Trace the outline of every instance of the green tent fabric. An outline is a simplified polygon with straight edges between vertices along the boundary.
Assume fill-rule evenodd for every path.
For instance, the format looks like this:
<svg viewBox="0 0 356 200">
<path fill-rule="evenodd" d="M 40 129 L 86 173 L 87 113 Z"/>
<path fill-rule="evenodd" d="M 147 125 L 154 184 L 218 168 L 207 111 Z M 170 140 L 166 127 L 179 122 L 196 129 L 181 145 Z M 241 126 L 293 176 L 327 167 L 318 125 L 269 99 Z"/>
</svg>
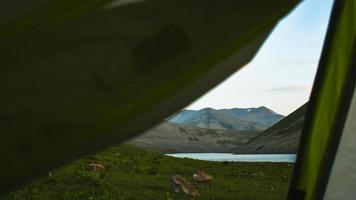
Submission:
<svg viewBox="0 0 356 200">
<path fill-rule="evenodd" d="M 330 169 L 330 174 L 328 178 L 327 184 L 325 186 L 324 195 L 323 199 L 328 200 L 349 199 L 353 199 L 356 195 L 355 184 L 356 186 L 356 158 L 355 154 L 356 150 L 356 134 L 354 134 L 356 129 L 356 90 L 354 90 L 353 95 L 348 114 L 347 118 L 345 120 L 345 124 L 340 141 L 336 150 L 335 158 Z"/>
<path fill-rule="evenodd" d="M 304 130 L 301 146 L 299 152 L 299 159 L 294 176 L 295 180 L 292 182 L 292 186 L 298 190 L 303 192 L 303 199 L 319 199 L 321 194 L 317 194 L 321 181 L 329 172 L 324 171 L 329 154 L 328 148 L 333 141 L 336 134 L 341 134 L 340 126 L 337 124 L 340 116 L 348 114 L 345 110 L 341 109 L 346 105 L 345 98 L 348 94 L 344 91 L 351 86 L 353 92 L 354 83 L 349 84 L 349 80 L 355 78 L 355 74 L 351 71 L 354 66 L 352 64 L 355 57 L 356 31 L 356 1 L 336 1 L 334 6 L 330 24 L 317 75 L 312 94 L 307 115 L 307 121 Z M 291 193 L 289 198 L 293 199 L 293 193 Z"/>
<path fill-rule="evenodd" d="M 87 153 L 91 153 L 139 134 L 185 106 L 247 63 L 251 59 L 275 24 L 297 4 L 296 0 L 262 0 L 242 1 L 226 0 L 206 1 L 176 0 L 120 1 L 112 2 L 108 0 L 35 0 L 31 1 L 19 0 L 4 0 L 1 5 L 0 24 L 0 135 L 0 193 L 4 193 L 46 171 Z"/>
</svg>

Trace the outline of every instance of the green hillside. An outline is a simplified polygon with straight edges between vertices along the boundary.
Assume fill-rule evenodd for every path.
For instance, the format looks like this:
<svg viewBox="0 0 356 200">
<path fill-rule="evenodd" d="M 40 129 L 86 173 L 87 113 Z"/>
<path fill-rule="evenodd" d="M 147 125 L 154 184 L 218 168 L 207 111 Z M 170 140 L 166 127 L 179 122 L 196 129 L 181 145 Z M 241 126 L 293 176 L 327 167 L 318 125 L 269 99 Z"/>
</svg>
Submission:
<svg viewBox="0 0 356 200">
<path fill-rule="evenodd" d="M 1 200 L 20 199 L 71 199 L 89 200 L 112 199 L 140 199 L 144 200 L 151 199 L 157 200 L 162 199 L 194 199 L 182 193 L 174 193 L 169 183 L 170 177 L 175 174 L 179 174 L 194 184 L 200 192 L 201 196 L 195 199 L 251 199 L 276 200 L 285 198 L 292 169 L 292 165 L 284 163 L 246 163 L 214 162 L 202 161 L 169 157 L 158 153 L 128 145 L 121 145 L 109 149 L 96 155 L 85 157 L 45 176 L 39 178 L 32 183 L 18 190 L 0 198 Z M 193 182 L 192 174 L 200 169 L 206 171 L 214 177 L 214 179 L 211 189 L 207 185 L 203 185 Z M 88 170 L 88 164 L 92 162 L 100 163 L 106 167 L 105 172 L 92 172 Z"/>
<path fill-rule="evenodd" d="M 224 130 L 201 128 L 193 126 L 181 124 L 177 124 L 166 121 L 139 136 L 128 141 L 128 143 L 142 148 L 149 149 L 163 153 L 171 153 L 194 152 L 210 153 L 227 152 L 233 152 L 236 146 L 240 146 L 259 134 L 261 131 L 247 130 L 243 131 L 239 130 Z"/>
</svg>

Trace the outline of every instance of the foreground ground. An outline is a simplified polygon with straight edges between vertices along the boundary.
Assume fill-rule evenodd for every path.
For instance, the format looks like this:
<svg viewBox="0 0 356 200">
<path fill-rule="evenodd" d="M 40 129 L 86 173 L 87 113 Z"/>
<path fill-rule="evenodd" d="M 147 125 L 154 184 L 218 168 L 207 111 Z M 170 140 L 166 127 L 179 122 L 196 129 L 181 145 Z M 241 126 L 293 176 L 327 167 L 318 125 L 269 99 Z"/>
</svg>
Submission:
<svg viewBox="0 0 356 200">
<path fill-rule="evenodd" d="M 285 198 L 292 169 L 292 165 L 284 163 L 253 163 L 211 162 L 177 158 L 164 156 L 158 153 L 128 145 L 123 145 L 111 148 L 96 155 L 86 157 L 54 172 L 50 172 L 47 176 L 41 177 L 31 184 L 0 198 L 0 200 L 19 199 L 67 199 L 73 200 L 116 199 L 123 200 L 129 199 L 156 200 L 165 199 L 169 200 L 184 199 L 192 199 L 194 198 L 181 193 L 174 193 L 169 183 L 170 177 L 175 174 L 179 174 L 194 184 L 202 195 L 195 199 L 219 199 L 223 200 L 228 199 L 237 199 L 242 200 L 247 199 L 276 200 Z M 214 177 L 214 181 L 211 189 L 206 185 L 193 182 L 192 175 L 195 171 L 200 169 L 206 171 Z M 88 170 L 88 164 L 94 162 L 107 166 L 105 172 L 92 172 Z"/>
</svg>

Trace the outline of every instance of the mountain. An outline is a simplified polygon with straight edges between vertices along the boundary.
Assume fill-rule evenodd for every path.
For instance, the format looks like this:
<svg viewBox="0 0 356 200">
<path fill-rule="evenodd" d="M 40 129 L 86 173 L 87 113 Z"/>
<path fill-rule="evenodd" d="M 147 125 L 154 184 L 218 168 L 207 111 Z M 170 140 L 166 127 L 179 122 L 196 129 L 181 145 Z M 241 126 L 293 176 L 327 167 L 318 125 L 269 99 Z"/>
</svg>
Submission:
<svg viewBox="0 0 356 200">
<path fill-rule="evenodd" d="M 236 122 L 257 125 L 265 124 L 272 123 L 281 116 L 265 107 L 242 109 L 226 109 L 216 110 L 208 108 L 197 111 L 184 110 L 165 121 L 142 135 L 131 140 L 127 143 L 141 147 L 156 150 L 165 153 L 200 152 L 224 152 L 247 153 L 296 153 L 300 138 L 307 103 L 291 114 L 281 120 L 271 127 L 264 131 L 256 130 L 227 130 L 226 124 L 231 124 Z M 210 128 L 201 128 L 196 126 L 208 125 Z M 247 120 L 254 120 L 255 122 L 241 120 L 240 118 Z"/>
<path fill-rule="evenodd" d="M 222 109 L 222 111 L 223 111 L 234 117 L 241 119 L 241 120 L 253 122 L 257 123 L 262 124 L 269 127 L 276 123 L 282 119 L 284 118 L 284 116 L 277 113 L 267 108 L 268 107 L 260 106 L 262 107 L 254 108 L 250 108 L 244 109 L 240 108 L 226 109 Z"/>
<path fill-rule="evenodd" d="M 235 153 L 296 153 L 299 144 L 302 128 L 303 128 L 304 118 L 307 106 L 307 103 L 280 121 L 279 122 L 242 145 L 238 146 L 235 150 Z"/>
<path fill-rule="evenodd" d="M 176 124 L 166 121 L 150 130 L 142 135 L 131 140 L 127 143 L 137 146 L 155 150 L 165 153 L 190 152 L 233 152 L 237 145 L 240 145 L 248 141 L 259 133 L 258 131 L 247 131 L 227 130 L 207 129 L 181 124 Z"/>
<path fill-rule="evenodd" d="M 221 109 L 216 110 L 211 108 L 205 108 L 197 111 L 193 110 L 183 110 L 177 113 L 167 120 L 173 123 L 189 125 L 198 127 L 203 128 L 225 130 L 264 130 L 268 128 L 283 118 L 284 116 L 277 113 L 263 106 L 256 108 L 243 108 Z"/>
</svg>

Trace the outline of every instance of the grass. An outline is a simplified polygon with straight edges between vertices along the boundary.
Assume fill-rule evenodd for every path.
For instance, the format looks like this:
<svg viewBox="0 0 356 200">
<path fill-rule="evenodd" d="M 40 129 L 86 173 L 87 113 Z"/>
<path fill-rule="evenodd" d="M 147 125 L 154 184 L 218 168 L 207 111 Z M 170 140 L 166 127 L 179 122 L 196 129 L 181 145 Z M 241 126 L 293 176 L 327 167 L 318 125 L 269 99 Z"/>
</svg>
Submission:
<svg viewBox="0 0 356 200">
<path fill-rule="evenodd" d="M 229 199 L 255 199 L 272 200 L 285 199 L 292 170 L 293 165 L 284 163 L 260 163 L 214 162 L 203 161 L 181 158 L 175 158 L 162 155 L 158 153 L 128 145 L 121 145 L 106 150 L 96 155 L 85 157 L 47 175 L 39 178 L 34 182 L 0 198 L 0 200 L 21 199 L 31 200 L 32 199 L 48 199 L 93 200 L 112 199 L 125 200 L 129 199 L 146 200 L 150 199 L 154 200 L 167 199 L 165 200 L 188 199 L 194 199 L 194 198 L 181 193 L 174 193 L 169 183 L 170 177 L 175 174 L 179 174 L 194 184 L 202 195 L 196 199 Z M 214 177 L 214 179 L 211 189 L 207 185 L 195 183 L 192 179 L 192 174 L 199 169 L 206 171 Z M 89 171 L 87 165 L 92 162 L 103 164 L 106 168 L 105 172 L 93 172 Z"/>
</svg>

